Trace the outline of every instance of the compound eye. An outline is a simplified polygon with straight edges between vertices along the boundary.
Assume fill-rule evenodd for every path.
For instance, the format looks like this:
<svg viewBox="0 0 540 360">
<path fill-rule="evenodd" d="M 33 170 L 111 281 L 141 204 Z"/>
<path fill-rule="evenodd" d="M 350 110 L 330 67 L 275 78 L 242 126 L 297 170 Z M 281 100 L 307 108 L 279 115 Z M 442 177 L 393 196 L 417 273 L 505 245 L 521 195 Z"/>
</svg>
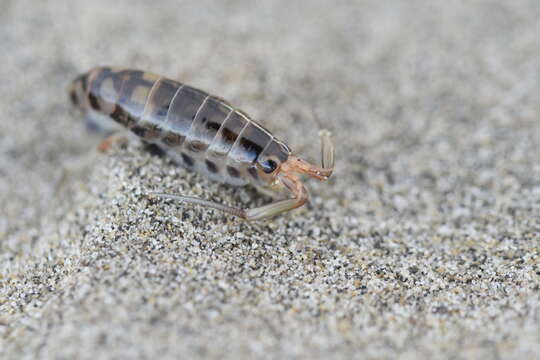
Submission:
<svg viewBox="0 0 540 360">
<path fill-rule="evenodd" d="M 270 159 L 268 159 L 261 162 L 260 163 L 262 169 L 265 173 L 269 174 L 273 172 L 277 169 L 278 164 L 274 160 Z"/>
</svg>

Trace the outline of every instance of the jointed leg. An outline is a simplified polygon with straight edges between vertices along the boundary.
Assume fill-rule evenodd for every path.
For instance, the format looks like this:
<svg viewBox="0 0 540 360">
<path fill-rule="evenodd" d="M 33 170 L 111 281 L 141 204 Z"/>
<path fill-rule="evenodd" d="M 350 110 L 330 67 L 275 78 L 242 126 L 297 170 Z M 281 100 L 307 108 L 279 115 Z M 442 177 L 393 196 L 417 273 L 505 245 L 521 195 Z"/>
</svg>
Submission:
<svg viewBox="0 0 540 360">
<path fill-rule="evenodd" d="M 150 193 L 149 195 L 155 196 L 163 198 L 176 200 L 181 202 L 195 204 L 214 209 L 239 217 L 246 220 L 258 220 L 270 217 L 286 211 L 291 210 L 304 204 L 305 200 L 295 198 L 278 201 L 270 204 L 255 208 L 247 209 L 236 208 L 214 202 L 192 197 L 162 193 Z"/>
<path fill-rule="evenodd" d="M 306 203 L 308 196 L 306 191 L 299 179 L 293 172 L 298 172 L 305 173 L 321 180 L 325 180 L 332 174 L 334 165 L 334 146 L 332 141 L 330 132 L 323 129 L 320 133 L 322 145 L 321 163 L 321 167 L 314 166 L 294 156 L 290 156 L 288 161 L 282 165 L 282 172 L 278 175 L 279 179 L 293 195 L 292 198 L 279 201 L 259 207 L 250 209 L 241 209 L 197 198 L 180 195 L 176 195 L 163 193 L 150 193 L 149 195 L 200 205 L 218 210 L 248 220 L 258 220 L 271 217 L 283 212 L 288 211 L 301 206 Z"/>
<path fill-rule="evenodd" d="M 121 144 L 127 142 L 127 138 L 123 134 L 113 133 L 105 138 L 102 142 L 98 145 L 97 150 L 102 153 L 107 151 L 108 150 L 115 144 Z"/>
<path fill-rule="evenodd" d="M 296 156 L 290 155 L 287 161 L 282 164 L 281 168 L 282 172 L 295 173 L 301 173 L 306 174 L 319 180 L 327 180 L 333 172 L 334 166 L 334 146 L 332 141 L 330 132 L 326 130 L 321 130 L 320 135 L 322 144 L 321 149 L 321 166 L 314 165 Z"/>
<path fill-rule="evenodd" d="M 156 192 L 148 194 L 150 195 L 168 199 L 171 199 L 187 203 L 200 205 L 218 210 L 241 218 L 247 220 L 258 220 L 271 217 L 283 212 L 288 211 L 301 206 L 307 201 L 307 193 L 299 180 L 294 176 L 283 178 L 283 182 L 287 187 L 293 193 L 294 197 L 290 199 L 281 200 L 270 204 L 255 208 L 247 209 L 241 209 L 193 197 Z"/>
</svg>

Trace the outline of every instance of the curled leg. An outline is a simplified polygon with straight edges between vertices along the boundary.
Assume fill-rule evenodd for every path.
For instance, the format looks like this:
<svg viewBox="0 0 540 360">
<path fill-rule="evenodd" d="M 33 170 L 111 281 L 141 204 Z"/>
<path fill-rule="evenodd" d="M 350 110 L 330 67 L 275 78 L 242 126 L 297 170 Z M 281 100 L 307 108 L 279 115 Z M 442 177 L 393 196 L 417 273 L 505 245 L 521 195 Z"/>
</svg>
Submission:
<svg viewBox="0 0 540 360">
<path fill-rule="evenodd" d="M 307 202 L 308 198 L 307 192 L 299 179 L 295 176 L 290 174 L 279 178 L 289 191 L 290 190 L 294 197 L 293 198 L 279 201 L 263 206 L 256 208 L 246 210 L 246 220 L 257 220 L 274 216 L 280 213 L 297 208 L 303 205 Z"/>
</svg>

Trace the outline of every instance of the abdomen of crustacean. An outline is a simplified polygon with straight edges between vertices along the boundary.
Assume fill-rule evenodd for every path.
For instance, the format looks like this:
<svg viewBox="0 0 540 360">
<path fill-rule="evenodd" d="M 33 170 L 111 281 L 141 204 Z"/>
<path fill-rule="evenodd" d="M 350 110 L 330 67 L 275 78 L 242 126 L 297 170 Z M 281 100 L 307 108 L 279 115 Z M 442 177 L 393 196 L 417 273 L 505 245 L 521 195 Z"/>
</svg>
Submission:
<svg viewBox="0 0 540 360">
<path fill-rule="evenodd" d="M 265 155 L 283 151 L 284 145 L 273 137 L 267 130 L 225 101 L 200 90 L 148 72 L 103 67 L 94 69 L 74 80 L 70 93 L 70 96 L 74 104 L 91 114 L 96 112 L 108 116 L 118 124 L 132 132 L 146 142 L 156 144 L 160 147 L 178 163 L 213 179 L 234 185 L 245 185 L 248 181 L 260 186 L 266 185 L 256 172 L 255 163 L 260 154 Z"/>
</svg>

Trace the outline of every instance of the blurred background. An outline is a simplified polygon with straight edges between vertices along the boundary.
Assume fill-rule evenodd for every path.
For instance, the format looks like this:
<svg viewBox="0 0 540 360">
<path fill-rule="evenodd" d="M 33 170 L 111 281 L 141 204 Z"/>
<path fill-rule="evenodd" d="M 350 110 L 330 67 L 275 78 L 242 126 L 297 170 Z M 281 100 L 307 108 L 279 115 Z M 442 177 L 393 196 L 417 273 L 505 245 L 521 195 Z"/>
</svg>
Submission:
<svg viewBox="0 0 540 360">
<path fill-rule="evenodd" d="M 60 1 L 0 0 L 0 334 L 0 353 L 7 358 L 63 357 L 142 358 L 151 356 L 238 357 L 377 357 L 532 358 L 540 352 L 539 240 L 540 236 L 540 62 L 540 3 L 536 1 L 318 1 Z M 186 212 L 189 221 L 170 220 L 174 226 L 152 229 L 165 240 L 138 228 L 118 229 L 118 203 L 138 209 L 134 222 L 156 223 L 157 207 L 120 194 L 144 192 L 158 178 L 161 184 L 247 206 L 261 203 L 254 192 L 231 189 L 194 176 L 132 147 L 88 161 L 100 139 L 86 131 L 82 117 L 71 112 L 66 90 L 74 76 L 98 65 L 125 66 L 159 73 L 223 97 L 251 115 L 300 154 L 318 161 L 320 126 L 333 131 L 337 150 L 336 172 L 330 183 L 309 183 L 313 203 L 304 210 L 283 216 L 267 226 L 238 224 L 221 218 L 203 221 L 207 242 L 194 241 L 202 209 Z M 127 276 L 134 294 L 108 297 L 115 287 L 101 281 L 77 278 L 82 268 L 101 275 L 96 259 L 115 263 L 102 244 L 136 235 L 162 244 L 179 243 L 199 250 L 186 254 L 208 266 L 198 270 L 204 277 L 165 276 L 164 283 L 191 286 L 180 303 L 167 303 L 163 283 L 146 283 L 145 270 Z M 210 253 L 213 236 L 233 244 L 258 265 L 235 264 L 238 254 L 220 255 L 226 269 L 259 268 L 256 285 L 241 271 L 227 277 Z M 195 299 L 226 283 L 226 299 L 208 307 Z M 85 168 L 85 178 L 74 170 L 71 183 L 63 194 L 56 189 L 65 168 Z M 89 303 L 93 314 L 73 292 L 86 286 L 91 294 L 104 294 Z M 159 306 L 141 300 L 127 306 L 122 301 L 154 296 Z M 133 164 L 141 164 L 142 173 L 126 175 Z M 144 256 L 134 254 L 138 269 L 145 269 Z M 169 253 L 158 246 L 147 256 Z M 190 267 L 177 261 L 179 274 Z M 172 217 L 179 208 L 170 205 Z"/>
</svg>

